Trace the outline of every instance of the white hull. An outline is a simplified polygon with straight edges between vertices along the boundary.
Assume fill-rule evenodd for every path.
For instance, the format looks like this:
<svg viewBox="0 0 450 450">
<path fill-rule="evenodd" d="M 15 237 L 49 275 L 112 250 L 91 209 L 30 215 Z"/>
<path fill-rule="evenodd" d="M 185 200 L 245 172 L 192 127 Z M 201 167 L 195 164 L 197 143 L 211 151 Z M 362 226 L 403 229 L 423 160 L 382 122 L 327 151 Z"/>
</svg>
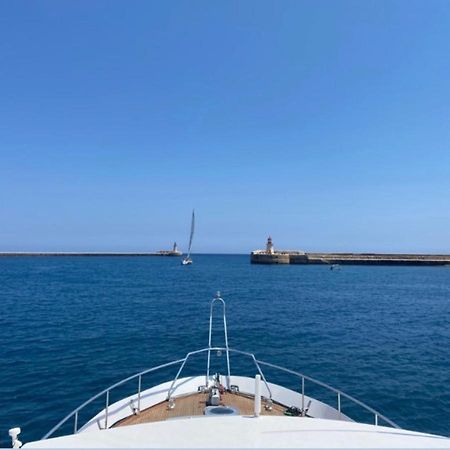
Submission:
<svg viewBox="0 0 450 450">
<path fill-rule="evenodd" d="M 345 449 L 354 448 L 450 448 L 450 440 L 437 436 L 404 430 L 358 423 L 332 420 L 289 417 L 272 417 L 232 416 L 225 418 L 221 417 L 187 418 L 110 429 L 35 442 L 25 445 L 26 448 L 206 448 L 327 448 Z"/>
</svg>

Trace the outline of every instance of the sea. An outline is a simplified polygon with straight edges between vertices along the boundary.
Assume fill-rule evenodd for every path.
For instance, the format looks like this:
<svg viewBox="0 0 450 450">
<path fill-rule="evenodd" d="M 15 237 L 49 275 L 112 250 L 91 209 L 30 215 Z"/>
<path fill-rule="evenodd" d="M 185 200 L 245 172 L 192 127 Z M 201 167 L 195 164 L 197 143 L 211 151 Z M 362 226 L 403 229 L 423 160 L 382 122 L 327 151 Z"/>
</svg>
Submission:
<svg viewBox="0 0 450 450">
<path fill-rule="evenodd" d="M 248 255 L 194 255 L 192 266 L 182 266 L 178 257 L 0 257 L 0 446 L 9 446 L 8 428 L 22 427 L 20 438 L 23 442 L 39 439 L 73 409 L 107 386 L 144 369 L 184 357 L 187 352 L 207 347 L 210 302 L 218 290 L 226 301 L 229 347 L 253 353 L 259 359 L 303 373 L 337 388 L 376 409 L 403 428 L 450 436 L 450 267 L 410 267 L 342 266 L 336 271 L 325 265 L 291 265 L 275 266 L 251 265 Z M 300 390 L 300 378 L 277 370 L 263 368 L 267 380 Z M 256 370 L 249 357 L 231 354 L 231 373 L 255 376 Z M 183 374 L 205 374 L 207 357 L 201 354 L 189 361 Z M 305 393 L 336 405 L 335 395 L 306 381 Z M 176 368 L 145 376 L 143 388 L 174 378 Z M 343 412 L 360 420 L 373 422 L 373 417 L 343 398 Z M 136 391 L 135 379 L 111 394 L 113 402 Z M 103 397 L 84 410 L 79 420 L 87 420 L 105 406 Z M 223 345 L 223 327 L 216 309 L 213 345 Z M 225 373 L 225 357 L 213 354 L 213 371 Z M 72 422 L 59 432 L 71 432 Z"/>
</svg>

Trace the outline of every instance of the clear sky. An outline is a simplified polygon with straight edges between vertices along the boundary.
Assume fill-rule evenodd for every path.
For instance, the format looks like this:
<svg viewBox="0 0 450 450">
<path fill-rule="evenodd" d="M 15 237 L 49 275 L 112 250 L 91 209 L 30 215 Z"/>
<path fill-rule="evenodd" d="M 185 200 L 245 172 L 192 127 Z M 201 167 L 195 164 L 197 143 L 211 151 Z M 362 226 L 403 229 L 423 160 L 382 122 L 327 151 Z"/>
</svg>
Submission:
<svg viewBox="0 0 450 450">
<path fill-rule="evenodd" d="M 198 213 L 194 252 L 246 252 L 263 246 L 269 232 L 278 248 L 332 251 L 450 252 L 450 2 L 446 1 L 182 1 L 36 1 L 1 1 L 0 7 L 0 251 L 48 250 L 150 251 L 169 247 L 175 239 L 186 250 L 192 209 Z"/>
</svg>

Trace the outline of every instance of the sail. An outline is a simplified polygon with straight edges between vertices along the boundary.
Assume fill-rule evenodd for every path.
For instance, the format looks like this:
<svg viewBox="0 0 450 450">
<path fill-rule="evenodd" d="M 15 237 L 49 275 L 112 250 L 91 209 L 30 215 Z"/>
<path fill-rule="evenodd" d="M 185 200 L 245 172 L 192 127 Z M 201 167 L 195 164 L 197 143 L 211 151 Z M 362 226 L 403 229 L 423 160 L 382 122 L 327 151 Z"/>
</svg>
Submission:
<svg viewBox="0 0 450 450">
<path fill-rule="evenodd" d="M 192 216 L 191 227 L 190 238 L 189 243 L 187 259 L 188 258 L 190 257 L 192 243 L 193 239 L 195 224 L 195 214 L 193 209 Z"/>
</svg>

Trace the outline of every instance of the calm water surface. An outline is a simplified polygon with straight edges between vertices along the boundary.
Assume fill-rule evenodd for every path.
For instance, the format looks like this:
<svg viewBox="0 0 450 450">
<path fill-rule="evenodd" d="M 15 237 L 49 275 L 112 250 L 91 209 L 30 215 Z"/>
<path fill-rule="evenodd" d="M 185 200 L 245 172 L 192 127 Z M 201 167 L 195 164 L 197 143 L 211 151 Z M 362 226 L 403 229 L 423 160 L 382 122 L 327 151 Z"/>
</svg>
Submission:
<svg viewBox="0 0 450 450">
<path fill-rule="evenodd" d="M 450 268 L 343 267 L 341 271 L 330 271 L 326 266 L 250 266 L 248 256 L 196 255 L 192 266 L 182 267 L 178 259 L 166 258 L 112 257 L 0 258 L 0 298 L 2 309 L 0 316 L 0 446 L 9 446 L 8 428 L 21 425 L 23 442 L 38 439 L 70 411 L 106 386 L 147 367 L 183 357 L 187 351 L 207 346 L 209 301 L 217 289 L 227 301 L 230 346 L 256 353 L 261 359 L 301 371 L 341 389 L 382 412 L 403 427 L 450 436 Z M 233 356 L 231 368 L 250 375 L 255 372 L 247 360 Z M 269 380 L 281 382 L 298 389 L 298 380 L 268 371 Z M 187 368 L 187 373 L 203 373 L 205 361 L 201 357 Z M 147 386 L 175 375 L 173 370 L 146 380 Z M 307 393 L 331 402 L 335 400 L 307 385 Z M 104 406 L 100 401 L 82 420 Z M 135 387 L 129 385 L 126 392 L 117 392 L 113 402 Z M 216 358 L 216 367 L 220 369 L 224 358 Z M 344 411 L 353 412 L 351 405 L 343 403 Z M 359 419 L 367 419 L 355 411 Z"/>
</svg>

